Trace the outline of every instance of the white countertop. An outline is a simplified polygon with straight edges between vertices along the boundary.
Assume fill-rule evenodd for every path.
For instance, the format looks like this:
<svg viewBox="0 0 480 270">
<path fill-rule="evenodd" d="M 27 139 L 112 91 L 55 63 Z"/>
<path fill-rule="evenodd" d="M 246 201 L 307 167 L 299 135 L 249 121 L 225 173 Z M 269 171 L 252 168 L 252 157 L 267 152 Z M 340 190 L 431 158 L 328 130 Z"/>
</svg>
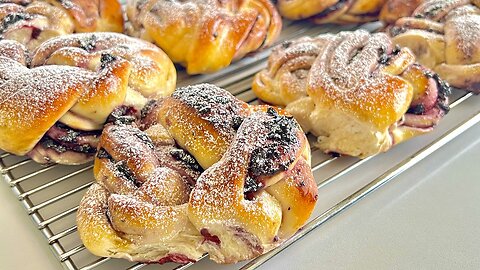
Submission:
<svg viewBox="0 0 480 270">
<path fill-rule="evenodd" d="M 263 265 L 260 269 L 463 269 L 480 269 L 480 124 L 477 124 L 437 151 L 372 194 L 315 230 Z M 38 230 L 6 183 L 2 182 L 0 186 L 0 269 L 22 269 L 53 270 L 62 268 L 50 250 L 45 239 Z M 407 149 L 414 152 L 429 139 L 428 135 L 424 138 L 418 138 L 394 148 L 391 153 L 381 155 L 370 162 L 369 166 L 355 171 L 348 181 L 330 185 L 322 193 L 316 210 L 317 214 L 329 207 L 328 200 L 336 196 L 336 190 L 347 189 L 354 191 L 385 171 L 384 166 L 390 162 L 396 163 L 394 155 L 407 155 Z M 479 97 L 473 97 L 471 101 L 456 111 L 466 113 L 478 110 Z M 207 262 L 203 262 L 198 265 L 202 269 L 208 269 L 213 265 Z M 370 167 L 378 167 L 380 172 L 372 173 Z M 234 269 L 234 267 L 221 267 L 218 269 Z M 449 121 L 457 121 L 453 115 Z M 159 266 L 151 266 L 147 269 L 155 269 Z"/>
</svg>

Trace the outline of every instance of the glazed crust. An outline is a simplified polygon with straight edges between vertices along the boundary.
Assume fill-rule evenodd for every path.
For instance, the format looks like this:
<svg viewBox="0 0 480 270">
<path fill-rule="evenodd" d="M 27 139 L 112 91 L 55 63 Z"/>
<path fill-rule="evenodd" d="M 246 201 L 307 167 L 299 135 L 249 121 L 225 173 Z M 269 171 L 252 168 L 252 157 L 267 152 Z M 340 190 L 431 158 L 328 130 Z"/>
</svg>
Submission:
<svg viewBox="0 0 480 270">
<path fill-rule="evenodd" d="M 211 166 L 219 160 L 229 147 L 234 138 L 237 128 L 250 112 L 248 105 L 224 90 L 220 88 L 209 85 L 196 85 L 196 86 L 180 88 L 170 97 L 166 98 L 156 114 L 159 121 L 170 133 L 178 144 L 192 154 L 197 157 L 197 160 L 202 167 L 207 168 Z"/>
<path fill-rule="evenodd" d="M 416 57 L 407 49 L 395 48 L 387 35 L 381 33 L 370 34 L 362 30 L 352 32 L 343 32 L 337 35 L 326 34 L 313 38 L 303 38 L 285 43 L 277 47 L 269 58 L 268 67 L 256 75 L 252 87 L 255 93 L 263 100 L 269 103 L 285 106 L 287 111 L 296 117 L 306 131 L 313 132 L 318 138 L 317 146 L 326 152 L 334 152 L 355 156 L 364 157 L 385 151 L 395 144 L 414 136 L 429 131 L 424 128 L 434 126 L 448 108 L 446 98 L 448 87 L 432 73 L 423 67 L 414 64 Z M 423 106 L 422 111 L 416 114 L 432 114 L 429 124 L 423 123 L 421 129 L 416 126 L 409 128 L 402 127 L 404 117 L 414 106 Z"/>
<path fill-rule="evenodd" d="M 283 17 L 294 20 L 305 19 L 309 19 L 315 23 L 319 24 L 330 23 L 344 24 L 349 23 L 359 23 L 377 20 L 379 11 L 384 4 L 386 0 L 377 0 L 373 1 L 365 0 L 355 0 L 341 1 L 337 0 L 317 1 L 291 0 L 278 0 L 277 5 L 280 13 Z"/>
<path fill-rule="evenodd" d="M 386 23 L 392 23 L 386 30 L 392 37 L 394 43 L 410 48 L 417 57 L 419 62 L 433 70 L 454 87 L 477 93 L 480 93 L 480 34 L 480 3 L 476 1 L 466 1 L 462 0 L 450 1 L 433 0 L 429 1 L 407 2 L 416 8 L 408 8 L 412 11 L 409 17 L 400 18 L 394 22 L 388 17 L 388 11 L 384 17 Z M 390 5 L 401 5 L 397 1 L 391 0 Z"/>
<path fill-rule="evenodd" d="M 206 241 L 203 247 L 214 261 L 222 263 L 231 263 L 252 258 L 265 253 L 293 235 L 305 223 L 314 207 L 317 197 L 317 191 L 315 182 L 311 174 L 309 145 L 300 128 L 294 132 L 286 131 L 293 137 L 283 154 L 288 154 L 288 158 L 279 157 L 276 162 L 288 161 L 279 172 L 269 173 L 262 177 L 261 188 L 256 191 L 253 198 L 247 193 L 243 192 L 252 174 L 252 166 L 259 165 L 251 163 L 259 149 L 269 149 L 268 135 L 272 129 L 267 129 L 272 120 L 280 121 L 270 116 L 277 114 L 271 107 L 268 112 L 257 112 L 246 118 L 240 127 L 234 140 L 228 150 L 216 164 L 205 171 L 199 178 L 190 196 L 188 213 L 191 221 L 197 229 L 208 235 L 210 239 L 217 237 L 220 242 Z"/>
<path fill-rule="evenodd" d="M 30 50 L 34 49 L 47 39 L 54 37 L 73 33 L 88 32 L 123 32 L 123 18 L 120 3 L 116 0 L 79 0 L 61 1 L 47 0 L 43 1 L 35 0 L 17 1 L 8 0 L 0 2 L 0 21 L 2 21 L 2 26 L 0 29 L 0 37 L 3 39 L 10 39 L 15 40 L 25 45 Z"/>
<path fill-rule="evenodd" d="M 97 69 L 102 63 L 102 56 L 109 55 L 127 60 L 131 66 L 128 76 L 128 86 L 131 90 L 135 91 L 148 98 L 157 98 L 167 96 L 171 94 L 175 88 L 176 82 L 176 71 L 174 65 L 165 53 L 153 44 L 121 34 L 111 33 L 85 33 L 81 34 L 74 34 L 49 40 L 45 42 L 34 52 L 31 62 L 32 67 L 44 65 L 71 65 L 93 70 Z"/>
<path fill-rule="evenodd" d="M 54 162 L 70 164 L 82 163 L 91 159 L 96 148 L 97 136 L 110 114 L 120 107 L 125 106 L 138 113 L 150 98 L 156 98 L 171 94 L 175 86 L 176 76 L 174 65 L 158 47 L 141 40 L 114 33 L 88 34 L 75 34 L 54 38 L 44 43 L 29 57 L 24 46 L 15 41 L 7 40 L 0 41 L 1 53 L 0 73 L 1 96 L 0 111 L 1 122 L 0 148 L 18 155 L 27 154 L 39 163 Z M 50 138 L 63 144 L 54 150 Z M 73 144 L 77 150 L 68 152 L 64 146 Z M 38 142 L 45 137 L 46 141 Z"/>
<path fill-rule="evenodd" d="M 208 73 L 216 71 L 229 65 L 233 60 L 242 58 L 249 53 L 271 45 L 279 35 L 282 27 L 282 21 L 274 6 L 267 0 L 254 0 L 240 1 L 236 0 L 220 1 L 211 0 L 187 1 L 139 0 L 129 0 L 127 6 L 127 13 L 130 25 L 127 29 L 130 35 L 134 35 L 153 42 L 163 49 L 173 61 L 185 66 L 189 74 Z"/>
<path fill-rule="evenodd" d="M 34 147 L 52 125 L 62 117 L 88 89 L 89 85 L 94 74 L 71 67 L 59 67 L 47 66 L 31 70 L 12 60 L 1 57 L 1 73 L 13 70 L 17 73 L 1 85 L 0 98 L 0 147 L 4 150 L 19 155 L 25 155 Z M 17 87 L 19 83 L 23 84 L 22 88 Z M 37 78 L 34 82 L 31 77 Z"/>
<path fill-rule="evenodd" d="M 108 125 L 102 134 L 94 169 L 97 184 L 93 185 L 82 200 L 77 216 L 77 221 L 80 235 L 86 247 L 96 255 L 125 258 L 136 261 L 164 263 L 170 261 L 181 263 L 198 260 L 203 253 L 209 253 L 211 259 L 220 263 L 231 263 L 255 257 L 268 251 L 292 236 L 309 218 L 317 199 L 317 189 L 310 167 L 310 148 L 303 132 L 293 118 L 281 110 L 268 106 L 250 106 L 234 97 L 226 91 L 211 85 L 202 84 L 179 89 L 171 96 L 146 110 L 140 126 L 144 131 L 133 125 Z M 204 152 L 198 147 L 202 142 L 216 150 L 212 152 Z M 198 124 L 193 136 L 184 136 L 184 132 Z M 180 119 L 190 122 L 188 127 Z"/>
</svg>

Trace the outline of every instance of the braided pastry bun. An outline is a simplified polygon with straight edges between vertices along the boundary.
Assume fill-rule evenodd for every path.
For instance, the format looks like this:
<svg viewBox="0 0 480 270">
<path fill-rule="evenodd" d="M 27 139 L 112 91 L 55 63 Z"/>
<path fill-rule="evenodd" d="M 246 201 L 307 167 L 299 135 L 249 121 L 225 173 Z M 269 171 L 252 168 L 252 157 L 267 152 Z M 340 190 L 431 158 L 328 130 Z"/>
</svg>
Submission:
<svg viewBox="0 0 480 270">
<path fill-rule="evenodd" d="M 281 15 L 286 18 L 293 20 L 308 19 L 318 24 L 333 23 L 341 24 L 369 22 L 377 20 L 381 8 L 384 4 L 386 0 L 354 0 L 346 1 L 338 0 L 318 1 L 296 0 L 277 0 L 277 6 Z"/>
<path fill-rule="evenodd" d="M 8 39 L 15 40 L 25 45 L 29 50 L 33 50 L 43 42 L 50 38 L 62 35 L 70 34 L 76 32 L 123 32 L 123 18 L 120 3 L 116 0 L 68 0 L 64 1 L 52 0 L 2 0 L 0 3 L 0 39 Z"/>
<path fill-rule="evenodd" d="M 78 230 L 84 245 L 93 253 L 99 256 L 126 258 L 130 260 L 153 263 L 175 262 L 184 263 L 198 260 L 204 253 L 209 253 L 211 259 L 219 263 L 231 263 L 255 257 L 272 249 L 294 234 L 309 218 L 317 199 L 317 190 L 310 166 L 310 149 L 307 140 L 300 127 L 291 116 L 287 116 L 284 111 L 267 106 L 251 106 L 237 99 L 226 91 L 211 85 L 204 84 L 177 89 L 172 96 L 150 105 L 144 112 L 144 117 L 138 125 L 108 125 L 102 134 L 94 169 L 96 181 L 87 192 L 81 202 L 77 215 Z"/>
<path fill-rule="evenodd" d="M 139 37 L 153 42 L 163 49 L 173 61 L 185 66 L 188 74 L 211 73 L 227 66 L 234 60 L 240 59 L 249 53 L 271 45 L 279 35 L 282 27 L 282 22 L 279 14 L 269 0 L 233 0 L 217 1 L 213 0 L 179 1 L 149 0 L 129 0 L 127 6 L 127 13 L 130 25 L 126 28 L 130 35 Z"/>
<path fill-rule="evenodd" d="M 15 41 L 0 40 L 0 149 L 19 155 L 27 155 L 37 162 L 42 163 L 53 162 L 65 164 L 76 164 L 83 163 L 93 158 L 101 131 L 106 121 L 127 121 L 132 115 L 137 115 L 149 99 L 168 95 L 174 90 L 176 78 L 175 68 L 170 60 L 158 47 L 141 40 L 114 33 L 97 33 L 93 34 L 75 34 L 54 38 L 44 43 L 36 50 L 28 64 L 24 46 Z"/>
<path fill-rule="evenodd" d="M 295 116 L 305 130 L 319 137 L 316 146 L 326 152 L 334 152 L 363 158 L 387 150 L 392 146 L 414 136 L 430 131 L 448 110 L 447 99 L 449 88 L 436 74 L 415 63 L 415 56 L 407 49 L 393 46 L 390 38 L 383 33 L 371 34 L 363 30 L 358 30 L 353 32 L 342 32 L 336 35 L 327 34 L 312 38 L 306 37 L 284 43 L 276 48 L 270 57 L 267 68 L 256 75 L 253 84 L 253 89 L 260 99 L 272 104 L 286 106 L 286 111 Z"/>
<path fill-rule="evenodd" d="M 410 16 L 398 19 L 387 31 L 393 38 L 394 43 L 411 49 L 420 63 L 432 69 L 453 86 L 480 94 L 480 2 L 474 0 L 470 1 L 460 0 L 445 1 L 439 0 L 431 0 L 419 5 Z M 392 1 L 392 5 L 395 4 L 399 5 L 398 1 Z"/>
</svg>

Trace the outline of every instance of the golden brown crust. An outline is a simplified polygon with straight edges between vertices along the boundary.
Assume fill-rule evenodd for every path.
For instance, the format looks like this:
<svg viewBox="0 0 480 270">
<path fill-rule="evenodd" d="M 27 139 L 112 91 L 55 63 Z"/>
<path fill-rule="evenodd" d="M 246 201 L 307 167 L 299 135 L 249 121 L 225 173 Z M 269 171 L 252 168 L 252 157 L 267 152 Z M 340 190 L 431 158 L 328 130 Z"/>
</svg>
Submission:
<svg viewBox="0 0 480 270">
<path fill-rule="evenodd" d="M 417 57 L 420 63 L 432 69 L 453 86 L 477 93 L 480 92 L 480 35 L 480 3 L 476 1 L 463 0 L 447 1 L 433 0 L 431 1 L 421 1 L 412 12 L 410 16 L 398 19 L 387 28 L 387 32 L 392 36 L 394 43 L 410 48 Z"/>
<path fill-rule="evenodd" d="M 3 24 L 0 28 L 0 37 L 3 39 L 10 39 L 15 40 L 27 46 L 28 50 L 33 50 L 44 41 L 53 37 L 79 32 L 123 32 L 123 18 L 120 3 L 116 0 L 75 0 L 61 1 L 49 0 L 41 1 L 37 0 L 21 1 L 14 1 L 8 0 L 0 2 L 0 20 Z"/>
<path fill-rule="evenodd" d="M 319 24 L 330 23 L 346 24 L 347 23 L 357 23 L 373 21 L 378 18 L 378 14 L 385 2 L 385 0 L 377 0 L 373 1 L 369 0 L 357 0 L 341 1 L 337 0 L 315 1 L 293 0 L 278 0 L 277 5 L 280 13 L 283 17 L 294 20 L 305 19 L 309 19 L 315 23 Z"/>
<path fill-rule="evenodd" d="M 314 208 L 317 198 L 317 189 L 310 167 L 310 148 L 303 132 L 293 118 L 284 111 L 268 106 L 250 106 L 233 97 L 226 91 L 211 85 L 204 84 L 179 89 L 170 97 L 151 106 L 142 120 L 142 127 L 148 129 L 143 132 L 134 126 L 122 125 L 108 125 L 100 138 L 100 150 L 95 161 L 94 172 L 98 184 L 93 185 L 83 199 L 77 217 L 77 221 L 80 235 L 86 247 L 97 255 L 125 258 L 136 261 L 161 262 L 173 261 L 183 263 L 194 261 L 207 252 L 214 261 L 221 263 L 231 263 L 255 257 L 275 247 L 290 237 L 306 222 Z M 172 159 L 189 166 L 193 181 L 184 181 L 185 167 L 178 165 L 172 166 Z M 216 150 L 210 153 L 191 147 L 191 139 L 196 147 L 202 143 Z M 193 136 L 186 136 L 197 124 L 201 126 Z M 95 239 L 92 234 L 104 232 L 105 237 Z M 177 147 L 186 145 L 185 151 Z M 165 130 L 159 123 L 166 123 Z M 101 213 L 98 208 L 107 209 Z M 239 121 L 233 116 L 240 116 Z"/>
<path fill-rule="evenodd" d="M 164 52 L 153 44 L 121 34 L 111 33 L 84 33 L 82 34 L 74 34 L 62 37 L 55 38 L 43 43 L 33 54 L 31 64 L 33 66 L 38 66 L 48 64 L 76 66 L 92 70 L 98 69 L 106 59 L 102 63 L 102 57 L 108 55 L 128 61 L 131 67 L 129 70 L 127 79 L 128 87 L 133 90 L 148 98 L 157 98 L 167 96 L 171 94 L 175 88 L 176 80 L 176 71 L 174 65 Z"/>
<path fill-rule="evenodd" d="M 62 1 L 62 6 L 67 9 L 69 13 L 74 19 L 75 25 L 76 27 L 75 32 L 83 33 L 84 32 L 123 32 L 123 17 L 121 5 L 118 0 L 71 0 L 69 1 Z"/>
<path fill-rule="evenodd" d="M 228 148 L 235 135 L 237 129 L 242 121 L 249 113 L 249 109 L 248 104 L 239 100 L 229 93 L 215 86 L 206 84 L 191 86 L 177 89 L 172 96 L 167 98 L 163 101 L 156 114 L 160 122 L 170 133 L 179 145 L 197 157 L 197 161 L 205 168 L 209 167 L 218 161 Z"/>
<path fill-rule="evenodd" d="M 252 86 L 253 90 L 260 99 L 269 103 L 284 106 L 307 95 L 306 93 L 308 72 L 313 63 L 326 43 L 324 39 L 315 39 L 308 37 L 302 37 L 295 42 L 287 41 L 284 42 L 274 50 L 268 60 L 268 69 L 264 70 L 255 76 Z"/>
<path fill-rule="evenodd" d="M 382 34 L 374 35 L 361 31 L 353 33 L 341 33 L 331 40 L 314 62 L 310 70 L 307 89 L 307 93 L 318 106 L 338 109 L 349 113 L 361 121 L 369 122 L 380 130 L 384 130 L 400 119 L 407 110 L 412 96 L 412 91 L 408 83 L 399 77 L 381 73 L 371 77 L 371 72 L 377 67 L 382 51 L 388 54 L 393 50 L 387 36 Z M 350 55 L 358 53 L 356 58 L 350 58 Z"/>
<path fill-rule="evenodd" d="M 30 70 L 15 61 L 2 57 L 0 60 L 2 68 L 2 73 L 7 72 L 6 67 L 11 71 L 22 71 L 14 75 L 9 75 L 10 79 L 5 82 L 1 83 L 0 100 L 0 149 L 19 155 L 24 155 L 29 152 L 55 122 L 69 110 L 84 93 L 88 91 L 88 87 L 94 74 L 72 67 L 59 67 L 47 66 Z M 23 87 L 18 88 L 19 84 Z"/>
<path fill-rule="evenodd" d="M 258 159 L 258 153 L 269 153 L 275 156 L 275 153 L 270 152 L 271 140 L 277 128 L 289 126 L 279 113 L 270 107 L 266 113 L 260 110 L 245 119 L 230 147 L 221 160 L 202 174 L 192 192 L 189 203 L 189 218 L 197 229 L 219 239 L 220 243 L 209 241 L 203 246 L 215 262 L 230 263 L 251 258 L 264 253 L 290 237 L 304 224 L 310 215 L 317 199 L 317 191 L 309 163 L 309 145 L 301 129 L 290 126 L 277 135 L 290 138 L 281 138 L 279 146 L 273 143 L 273 148 L 280 149 L 280 152 L 291 156 L 287 159 L 280 154 L 271 165 L 265 158 Z M 258 173 L 263 174 L 260 182 L 252 183 L 251 177 Z M 276 162 L 282 163 L 281 170 L 268 170 L 276 167 Z M 244 190 L 255 190 L 253 196 Z"/>
<path fill-rule="evenodd" d="M 407 111 L 417 106 L 424 106 L 417 114 L 427 114 L 433 127 L 447 108 L 445 95 L 448 89 L 434 74 L 424 68 L 412 68 L 415 58 L 409 50 L 395 48 L 386 34 L 371 34 L 360 30 L 353 32 L 343 32 L 337 35 L 321 35 L 315 38 L 302 38 L 284 44 L 276 48 L 270 57 L 268 67 L 255 76 L 252 88 L 259 97 L 270 103 L 286 106 L 286 110 L 294 115 L 300 122 L 306 131 L 310 131 L 318 136 L 317 146 L 326 151 L 364 157 L 384 151 L 407 138 L 393 130 L 406 123 L 402 120 Z M 427 130 L 416 129 L 409 134 L 422 134 Z M 425 120 L 421 128 L 429 127 Z M 440 109 L 433 109 L 437 105 Z"/>
<path fill-rule="evenodd" d="M 130 34 L 154 42 L 166 52 L 174 62 L 178 62 L 186 67 L 189 74 L 208 73 L 216 71 L 229 65 L 233 60 L 241 58 L 247 54 L 272 44 L 279 35 L 282 27 L 281 18 L 273 5 L 267 0 L 254 0 L 240 1 L 236 0 L 220 1 L 212 0 L 188 1 L 129 0 L 127 6 L 127 14 L 131 24 L 128 30 Z"/>
<path fill-rule="evenodd" d="M 0 76 L 2 88 L 0 95 L 4 96 L 0 116 L 17 118 L 13 125 L 6 123 L 1 126 L 3 138 L 0 145 L 2 149 L 20 155 L 28 154 L 37 162 L 56 162 L 70 164 L 82 163 L 91 159 L 96 149 L 97 137 L 108 117 L 116 110 L 124 110 L 123 114 L 138 114 L 149 99 L 169 95 L 175 87 L 176 73 L 173 64 L 158 47 L 141 40 L 114 33 L 90 33 L 86 34 L 74 34 L 51 39 L 39 46 L 27 63 L 26 49 L 20 43 L 10 40 L 0 41 L 1 55 L 14 59 L 2 58 Z M 29 136 L 17 136 L 24 132 Z M 19 129 L 14 128 L 18 124 Z"/>
</svg>

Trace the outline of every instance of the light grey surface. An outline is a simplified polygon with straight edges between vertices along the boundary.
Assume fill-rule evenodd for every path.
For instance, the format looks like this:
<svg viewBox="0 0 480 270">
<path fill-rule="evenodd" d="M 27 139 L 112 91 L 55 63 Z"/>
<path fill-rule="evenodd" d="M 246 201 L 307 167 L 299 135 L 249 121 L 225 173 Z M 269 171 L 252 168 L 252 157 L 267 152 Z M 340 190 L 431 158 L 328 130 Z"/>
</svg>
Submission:
<svg viewBox="0 0 480 270">
<path fill-rule="evenodd" d="M 0 270 L 21 270 L 25 269 L 34 270 L 48 270 L 63 269 L 55 258 L 53 254 L 49 249 L 45 239 L 35 227 L 33 222 L 26 213 L 25 210 L 14 195 L 6 183 L 2 181 L 0 184 Z"/>
</svg>

